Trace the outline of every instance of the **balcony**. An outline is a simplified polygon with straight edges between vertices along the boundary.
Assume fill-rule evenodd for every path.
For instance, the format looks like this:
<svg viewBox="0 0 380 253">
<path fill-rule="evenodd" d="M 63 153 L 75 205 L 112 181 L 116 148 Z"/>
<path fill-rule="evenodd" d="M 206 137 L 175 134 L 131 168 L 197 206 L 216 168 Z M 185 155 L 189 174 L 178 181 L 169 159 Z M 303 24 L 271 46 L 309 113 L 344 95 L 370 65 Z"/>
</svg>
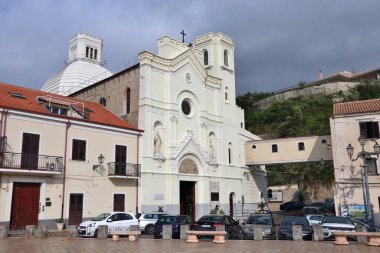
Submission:
<svg viewBox="0 0 380 253">
<path fill-rule="evenodd" d="M 27 154 L 7 152 L 0 152 L 0 172 L 14 173 L 41 174 L 50 175 L 54 175 L 61 174 L 64 167 L 63 164 L 63 157 L 40 155 Z"/>
<path fill-rule="evenodd" d="M 107 164 L 108 166 L 108 177 L 111 178 L 140 178 L 140 169 L 141 165 L 139 164 L 125 163 L 113 162 Z"/>
</svg>

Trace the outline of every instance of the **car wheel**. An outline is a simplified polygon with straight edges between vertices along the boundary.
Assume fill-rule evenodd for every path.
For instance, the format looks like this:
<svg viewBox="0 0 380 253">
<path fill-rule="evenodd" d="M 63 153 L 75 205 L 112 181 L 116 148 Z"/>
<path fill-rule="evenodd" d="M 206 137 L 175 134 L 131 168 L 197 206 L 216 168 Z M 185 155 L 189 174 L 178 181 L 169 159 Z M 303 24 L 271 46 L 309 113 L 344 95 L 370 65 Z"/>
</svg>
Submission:
<svg viewBox="0 0 380 253">
<path fill-rule="evenodd" d="M 150 224 L 146 226 L 145 229 L 145 233 L 149 235 L 152 235 L 154 232 L 154 225 Z"/>
</svg>

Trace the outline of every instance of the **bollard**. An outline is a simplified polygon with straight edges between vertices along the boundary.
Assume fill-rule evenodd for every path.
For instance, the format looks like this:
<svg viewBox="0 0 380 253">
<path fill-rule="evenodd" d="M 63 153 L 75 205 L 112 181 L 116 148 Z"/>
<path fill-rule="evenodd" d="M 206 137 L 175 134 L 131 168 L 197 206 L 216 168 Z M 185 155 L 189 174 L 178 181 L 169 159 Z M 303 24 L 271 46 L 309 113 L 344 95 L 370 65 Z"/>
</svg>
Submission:
<svg viewBox="0 0 380 253">
<path fill-rule="evenodd" d="M 225 225 L 222 225 L 214 227 L 217 228 L 214 230 L 219 231 L 225 231 Z"/>
<path fill-rule="evenodd" d="M 162 229 L 163 229 L 162 239 L 172 239 L 172 225 L 163 225 Z"/>
<path fill-rule="evenodd" d="M 190 230 L 190 225 L 181 225 L 180 228 L 180 239 L 187 240 L 188 238 L 186 237 L 188 237 L 185 232 Z"/>
<path fill-rule="evenodd" d="M 300 225 L 294 225 L 293 224 L 292 229 L 293 240 L 296 241 L 302 240 L 302 226 Z"/>
<path fill-rule="evenodd" d="M 360 243 L 366 243 L 364 244 L 368 243 L 368 240 L 366 236 L 357 236 L 357 242 Z M 360 225 L 356 225 L 356 232 L 367 232 L 367 228 L 364 226 Z"/>
<path fill-rule="evenodd" d="M 263 240 L 263 226 L 261 225 L 254 225 L 253 228 L 254 228 L 253 230 L 254 240 Z"/>
<path fill-rule="evenodd" d="M 29 238 L 33 237 L 35 233 L 36 227 L 35 225 L 27 225 L 25 231 L 25 237 Z"/>
<path fill-rule="evenodd" d="M 8 236 L 9 226 L 7 225 L 0 225 L 0 238 L 4 238 Z"/>
<path fill-rule="evenodd" d="M 73 225 L 69 225 L 67 228 L 68 232 L 69 230 L 68 237 L 71 238 L 75 238 L 79 237 L 78 230 L 77 231 L 77 226 Z"/>
<path fill-rule="evenodd" d="M 35 237 L 43 239 L 46 239 L 48 234 L 48 226 L 46 225 L 40 225 L 35 231 Z"/>
<path fill-rule="evenodd" d="M 323 229 L 322 225 L 318 224 L 319 225 L 314 225 L 313 228 L 313 240 L 316 241 L 323 241 L 324 239 L 323 233 Z"/>
<path fill-rule="evenodd" d="M 140 229 L 139 230 L 139 225 L 130 225 L 129 230 L 132 231 L 139 231 Z"/>
<path fill-rule="evenodd" d="M 104 239 L 106 239 L 108 236 L 108 226 L 106 225 L 99 225 L 98 227 L 98 231 L 97 238 Z"/>
</svg>

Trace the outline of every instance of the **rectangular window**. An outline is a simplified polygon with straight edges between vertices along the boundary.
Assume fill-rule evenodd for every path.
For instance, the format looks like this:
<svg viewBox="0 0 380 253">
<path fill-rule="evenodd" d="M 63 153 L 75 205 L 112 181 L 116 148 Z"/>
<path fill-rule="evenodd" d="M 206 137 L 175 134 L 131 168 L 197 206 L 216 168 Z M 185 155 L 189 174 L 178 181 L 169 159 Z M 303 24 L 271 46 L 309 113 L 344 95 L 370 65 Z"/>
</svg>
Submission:
<svg viewBox="0 0 380 253">
<path fill-rule="evenodd" d="M 379 127 L 378 122 L 359 122 L 360 132 L 360 136 L 362 136 L 367 139 L 371 139 L 374 138 L 378 139 L 379 137 Z"/>
<path fill-rule="evenodd" d="M 94 58 L 96 61 L 97 57 L 97 49 L 94 49 Z"/>
<path fill-rule="evenodd" d="M 93 48 L 90 48 L 90 58 L 93 58 Z"/>
<path fill-rule="evenodd" d="M 86 47 L 86 57 L 89 57 L 89 47 Z"/>
<path fill-rule="evenodd" d="M 367 166 L 367 171 L 368 175 L 373 175 L 378 174 L 377 170 L 377 166 L 376 159 L 372 158 L 368 159 L 365 159 L 364 161 L 364 165 Z"/>
<path fill-rule="evenodd" d="M 117 211 L 124 212 L 125 210 L 125 194 L 114 194 L 114 210 L 112 211 Z"/>
<path fill-rule="evenodd" d="M 211 192 L 211 201 L 219 201 L 219 193 L 217 192 Z"/>
<path fill-rule="evenodd" d="M 73 139 L 72 148 L 72 160 L 83 161 L 87 160 L 86 159 L 86 141 L 82 140 Z"/>
</svg>

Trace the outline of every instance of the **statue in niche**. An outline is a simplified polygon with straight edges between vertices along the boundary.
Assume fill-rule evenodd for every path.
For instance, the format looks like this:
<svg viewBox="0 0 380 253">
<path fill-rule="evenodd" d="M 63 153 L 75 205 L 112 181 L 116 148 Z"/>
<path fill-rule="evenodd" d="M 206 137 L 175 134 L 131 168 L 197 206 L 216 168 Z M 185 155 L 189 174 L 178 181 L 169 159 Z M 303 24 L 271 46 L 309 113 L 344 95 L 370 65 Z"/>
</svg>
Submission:
<svg viewBox="0 0 380 253">
<path fill-rule="evenodd" d="M 209 162 L 212 163 L 216 163 L 215 150 L 215 146 L 214 141 L 211 137 L 209 140 Z"/>
<path fill-rule="evenodd" d="M 159 156 L 161 155 L 161 151 L 162 141 L 160 134 L 158 130 L 155 130 L 154 141 L 154 154 L 155 156 Z"/>
</svg>

